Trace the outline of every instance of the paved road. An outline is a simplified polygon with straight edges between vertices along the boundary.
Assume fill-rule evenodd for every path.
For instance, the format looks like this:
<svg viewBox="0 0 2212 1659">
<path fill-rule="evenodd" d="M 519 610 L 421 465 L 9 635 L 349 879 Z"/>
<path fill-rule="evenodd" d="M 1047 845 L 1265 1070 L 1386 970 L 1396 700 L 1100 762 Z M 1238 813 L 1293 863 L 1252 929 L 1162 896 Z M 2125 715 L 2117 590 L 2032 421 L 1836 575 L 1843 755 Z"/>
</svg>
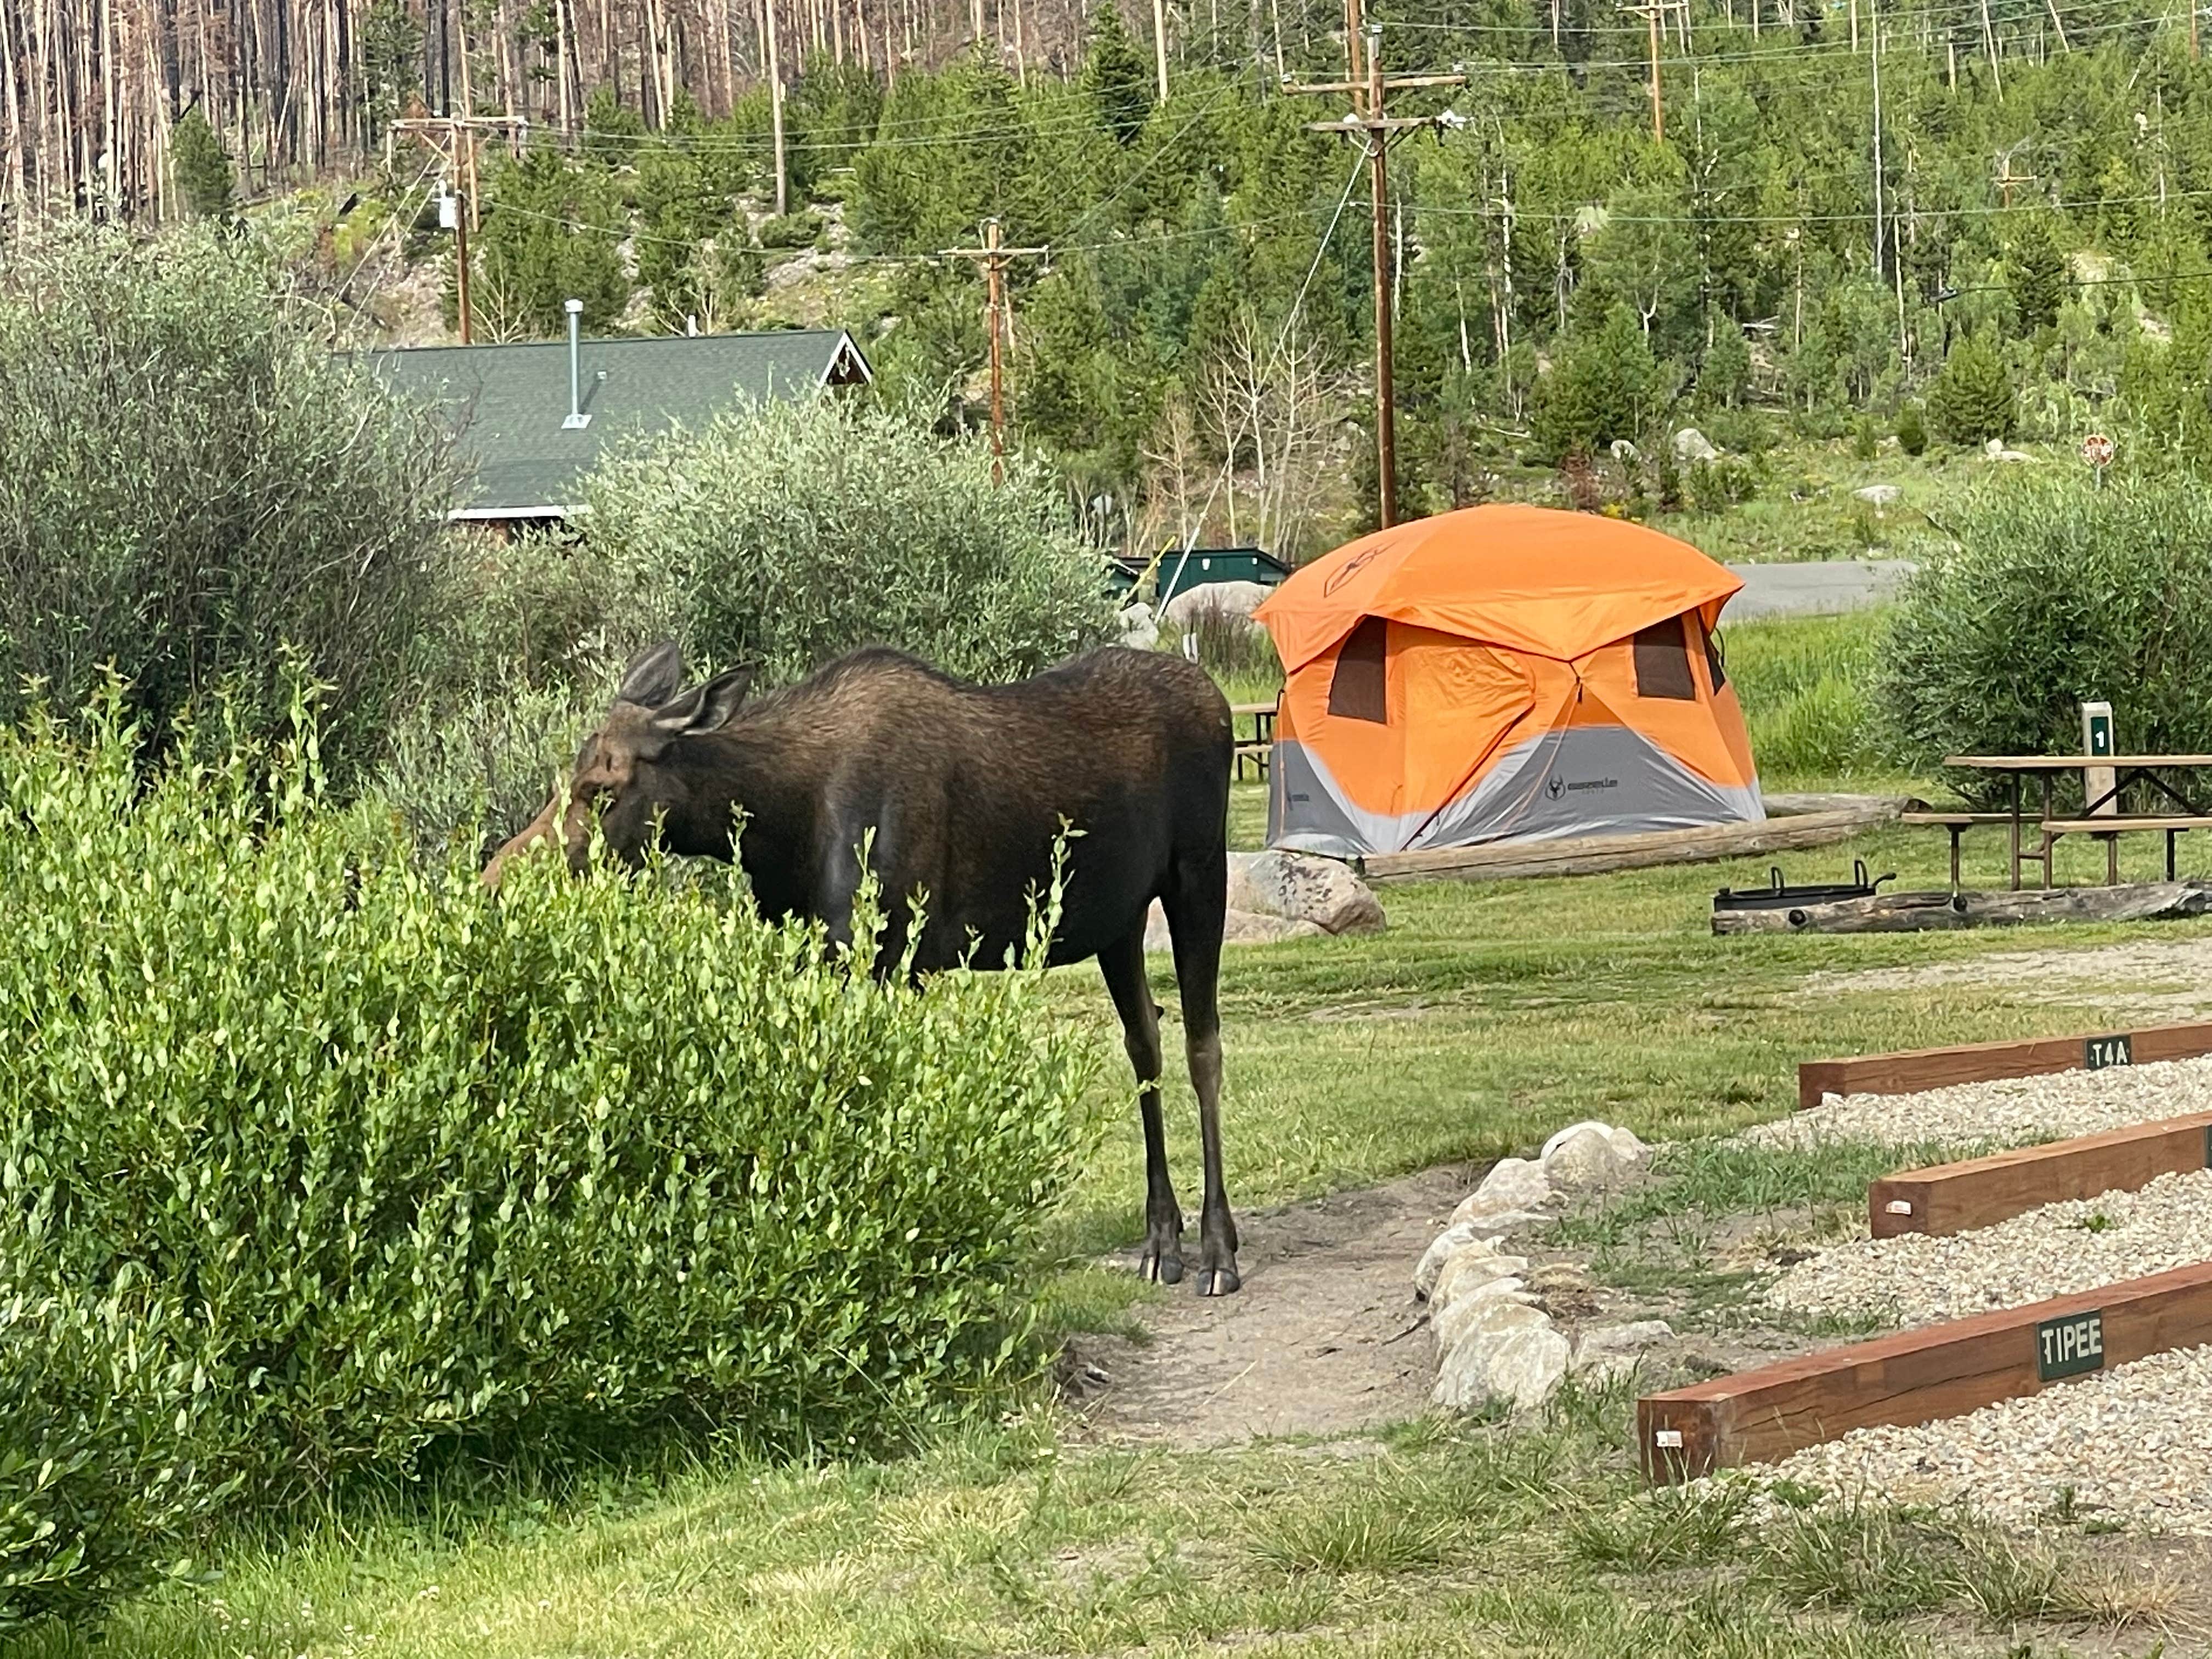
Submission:
<svg viewBox="0 0 2212 1659">
<path fill-rule="evenodd" d="M 1728 604 L 1725 618 L 1738 622 L 1774 616 L 1834 614 L 1872 607 L 1888 597 L 1915 567 L 1910 560 L 1849 560 L 1798 563 L 1733 564 L 1728 568 L 1745 581 L 1744 588 Z"/>
</svg>

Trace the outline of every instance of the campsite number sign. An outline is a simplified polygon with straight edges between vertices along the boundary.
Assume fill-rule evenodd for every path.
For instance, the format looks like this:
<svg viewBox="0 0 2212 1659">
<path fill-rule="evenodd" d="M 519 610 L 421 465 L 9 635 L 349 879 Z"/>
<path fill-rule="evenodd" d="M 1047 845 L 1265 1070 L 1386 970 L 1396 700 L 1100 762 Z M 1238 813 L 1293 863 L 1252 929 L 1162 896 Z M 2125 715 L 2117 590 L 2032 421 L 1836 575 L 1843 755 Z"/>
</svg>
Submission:
<svg viewBox="0 0 2212 1659">
<path fill-rule="evenodd" d="M 2102 1370 L 2105 1353 L 2101 1310 L 2091 1310 L 2044 1322 L 2037 1327 L 2039 1380 L 2045 1382 Z"/>
<path fill-rule="evenodd" d="M 2084 1068 L 2091 1071 L 2132 1065 L 2131 1036 L 2126 1033 L 2090 1037 L 2084 1041 Z"/>
</svg>

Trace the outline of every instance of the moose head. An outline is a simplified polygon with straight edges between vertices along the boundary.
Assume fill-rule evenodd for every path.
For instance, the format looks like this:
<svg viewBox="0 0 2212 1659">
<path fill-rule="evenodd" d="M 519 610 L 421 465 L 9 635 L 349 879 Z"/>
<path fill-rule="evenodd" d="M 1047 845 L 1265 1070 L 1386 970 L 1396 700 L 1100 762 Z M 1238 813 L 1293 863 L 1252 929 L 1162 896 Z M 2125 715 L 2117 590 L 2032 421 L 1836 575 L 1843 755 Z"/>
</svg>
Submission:
<svg viewBox="0 0 2212 1659">
<path fill-rule="evenodd" d="M 679 695 L 685 672 L 680 648 L 667 640 L 636 657 L 628 667 L 606 717 L 582 743 L 569 781 L 565 814 L 558 793 L 532 823 L 499 848 L 483 874 L 486 886 L 496 887 L 506 860 L 556 833 L 572 869 L 581 870 L 587 857 L 592 815 L 597 811 L 606 846 L 627 864 L 639 863 L 659 826 L 687 822 L 698 816 L 695 772 L 672 763 L 671 750 L 683 738 L 720 729 L 738 712 L 754 676 L 751 668 L 734 668 Z"/>
</svg>

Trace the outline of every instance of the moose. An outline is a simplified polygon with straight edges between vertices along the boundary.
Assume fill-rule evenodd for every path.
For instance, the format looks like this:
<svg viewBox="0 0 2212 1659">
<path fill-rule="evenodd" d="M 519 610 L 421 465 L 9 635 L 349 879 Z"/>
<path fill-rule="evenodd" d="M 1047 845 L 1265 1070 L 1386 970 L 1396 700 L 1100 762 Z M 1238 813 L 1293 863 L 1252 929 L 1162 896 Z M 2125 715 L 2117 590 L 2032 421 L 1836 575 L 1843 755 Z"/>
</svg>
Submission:
<svg viewBox="0 0 2212 1659">
<path fill-rule="evenodd" d="M 537 842 L 557 837 L 573 870 L 587 861 L 594 814 L 606 849 L 635 866 L 648 848 L 738 862 L 763 916 L 818 920 L 834 944 L 848 945 L 864 854 L 889 908 L 872 969 L 887 975 L 906 960 L 908 897 L 920 897 L 924 924 L 912 956 L 915 972 L 1001 966 L 1024 941 L 1034 902 L 1053 881 L 1056 848 L 1064 848 L 1062 904 L 1048 955 L 1053 965 L 1097 958 L 1139 1085 L 1146 1157 L 1146 1230 L 1139 1272 L 1166 1285 L 1182 1279 L 1182 1219 L 1170 1180 L 1159 1093 L 1162 1043 L 1144 957 L 1147 911 L 1158 898 L 1168 921 L 1202 1140 L 1204 1187 L 1196 1289 L 1207 1297 L 1236 1292 L 1237 1233 L 1224 1191 L 1218 1111 L 1222 1069 L 1217 984 L 1226 904 L 1225 818 L 1233 739 L 1229 706 L 1205 670 L 1176 656 L 1118 647 L 1100 648 L 1015 684 L 963 683 L 899 652 L 874 647 L 847 655 L 792 686 L 748 700 L 754 672 L 738 666 L 685 690 L 681 651 L 665 641 L 629 664 L 606 718 L 581 744 L 568 790 L 495 854 L 483 879 L 495 889 L 504 864 Z"/>
</svg>

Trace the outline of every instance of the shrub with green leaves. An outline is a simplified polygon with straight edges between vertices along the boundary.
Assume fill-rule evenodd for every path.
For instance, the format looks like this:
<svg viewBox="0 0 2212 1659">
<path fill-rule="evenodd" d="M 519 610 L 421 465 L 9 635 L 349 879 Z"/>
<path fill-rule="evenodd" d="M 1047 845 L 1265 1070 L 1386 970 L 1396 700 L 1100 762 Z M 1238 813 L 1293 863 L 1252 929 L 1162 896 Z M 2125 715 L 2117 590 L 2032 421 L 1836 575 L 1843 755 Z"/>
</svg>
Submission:
<svg viewBox="0 0 2212 1659">
<path fill-rule="evenodd" d="M 451 1454 L 550 1455 L 661 1427 L 713 1431 L 765 1449 L 879 1444 L 960 1401 L 990 1399 L 1028 1360 L 1017 1270 L 1083 1152 L 1076 1113 L 1093 1063 L 1088 1042 L 1042 1014 L 1042 969 L 881 983 L 828 956 L 818 928 L 763 924 L 719 866 L 685 883 L 660 870 L 573 879 L 557 858 L 520 860 L 493 899 L 465 862 L 425 871 L 386 812 L 325 804 L 310 735 L 258 763 L 246 749 L 150 773 L 112 693 L 81 742 L 46 714 L 0 738 L 0 1254 L 30 1296 L 77 1297 L 96 1313 L 73 1346 L 34 1330 L 55 1370 L 35 1401 L 0 1404 L 9 1447 L 83 1443 L 89 1474 L 149 1510 L 146 1555 L 161 1549 L 165 1486 L 147 1471 L 137 1406 L 111 1421 L 77 1405 L 130 1361 L 151 1369 L 144 1400 L 167 1408 L 162 1377 L 188 1377 L 194 1414 L 165 1452 L 269 1504 L 368 1470 L 398 1476 Z M 32 1478 L 0 1463 L 0 1572 L 52 1552 L 6 1517 Z M 59 1401 L 64 1434 L 41 1442 L 20 1426 L 39 1401 Z M 173 1301 L 163 1318 L 131 1311 L 148 1285 Z M 83 1528 L 126 1524 L 131 1510 L 101 1501 Z M 0 1320 L 0 1383 L 23 1372 Z"/>
<path fill-rule="evenodd" d="M 2123 746 L 2136 752 L 2201 753 L 2212 741 L 2212 489 L 2184 478 L 2120 477 L 2102 491 L 2080 478 L 2008 474 L 1983 486 L 1957 516 L 1959 544 L 1930 550 L 1902 593 L 1890 637 L 1880 653 L 1874 702 L 1886 715 L 1899 759 L 1931 768 L 1947 755 L 2067 752 L 2080 743 L 2080 702 L 2110 701 Z"/>
<path fill-rule="evenodd" d="M 185 705 L 228 694 L 253 730 L 273 735 L 284 723 L 284 647 L 329 688 L 328 761 L 347 772 L 373 752 L 386 711 L 420 672 L 416 647 L 435 608 L 452 477 L 448 440 L 432 416 L 395 398 L 363 368 L 340 363 L 314 334 L 258 246 L 198 225 L 146 242 L 118 229 L 63 222 L 21 235 L 0 263 L 0 720 L 16 717 L 26 677 L 41 678 L 61 707 L 76 708 L 110 664 L 129 678 L 132 706 L 158 731 Z"/>
<path fill-rule="evenodd" d="M 9 1264 L 0 1288 L 0 1638 L 46 1617 L 94 1620 L 116 1600 L 159 1578 L 187 1573 L 190 1533 L 225 1493 L 195 1465 L 191 1444 L 208 1404 L 176 1338 L 177 1308 L 144 1275 L 119 1272 L 110 1292 L 91 1296 L 21 1261 Z M 0 1185 L 12 1207 L 39 1203 L 20 1174 Z M 17 1224 L 11 1243 L 21 1243 L 27 1229 Z"/>
<path fill-rule="evenodd" d="M 720 418 L 699 433 L 677 432 L 608 459 L 586 482 L 586 545 L 593 556 L 631 574 L 635 616 L 660 616 L 696 659 L 758 665 L 773 681 L 787 681 L 864 644 L 885 644 L 911 652 L 953 673 L 988 681 L 1018 678 L 1113 636 L 1115 621 L 1102 555 L 1075 535 L 1063 495 L 1039 463 L 1009 456 L 1003 483 L 994 481 L 989 449 L 979 441 L 940 439 L 909 418 L 875 405 L 825 398 Z"/>
</svg>

